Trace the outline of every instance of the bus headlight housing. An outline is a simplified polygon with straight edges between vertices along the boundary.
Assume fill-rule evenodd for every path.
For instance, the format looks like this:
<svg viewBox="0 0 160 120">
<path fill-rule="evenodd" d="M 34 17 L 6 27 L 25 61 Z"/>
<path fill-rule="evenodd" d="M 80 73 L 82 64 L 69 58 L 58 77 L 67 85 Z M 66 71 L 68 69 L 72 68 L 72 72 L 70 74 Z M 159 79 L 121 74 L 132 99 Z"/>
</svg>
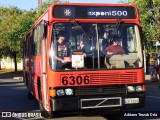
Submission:
<svg viewBox="0 0 160 120">
<path fill-rule="evenodd" d="M 66 96 L 64 95 L 69 96 L 74 95 L 74 90 L 71 88 L 66 88 L 62 89 L 57 89 L 56 92 L 56 96 Z"/>
<path fill-rule="evenodd" d="M 62 89 L 58 89 L 56 92 L 57 96 L 64 96 L 65 94 L 64 90 Z"/>
<path fill-rule="evenodd" d="M 135 87 L 133 86 L 127 86 L 128 93 L 129 92 L 135 92 Z"/>
<path fill-rule="evenodd" d="M 142 92 L 143 91 L 143 87 L 140 85 L 129 85 L 128 87 L 127 85 L 127 90 L 129 93 L 136 92 Z"/>
<path fill-rule="evenodd" d="M 142 86 L 138 85 L 139 86 L 136 86 L 135 90 L 136 88 L 136 92 L 142 92 L 143 91 Z"/>
<path fill-rule="evenodd" d="M 66 89 L 65 90 L 65 94 L 68 95 L 73 95 L 73 89 L 69 88 L 68 88 Z"/>
</svg>

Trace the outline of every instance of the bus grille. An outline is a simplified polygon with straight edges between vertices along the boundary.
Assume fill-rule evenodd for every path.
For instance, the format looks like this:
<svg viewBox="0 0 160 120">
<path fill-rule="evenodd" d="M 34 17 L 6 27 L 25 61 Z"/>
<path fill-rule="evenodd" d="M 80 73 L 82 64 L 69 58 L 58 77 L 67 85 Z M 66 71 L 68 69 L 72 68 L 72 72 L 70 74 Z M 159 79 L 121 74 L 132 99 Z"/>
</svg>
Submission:
<svg viewBox="0 0 160 120">
<path fill-rule="evenodd" d="M 137 72 L 124 72 L 126 73 L 118 72 L 112 72 L 110 73 L 98 73 L 90 74 L 90 81 L 91 79 L 90 85 L 95 85 L 110 84 L 130 84 L 138 82 L 138 77 Z"/>
<path fill-rule="evenodd" d="M 91 86 L 93 87 L 89 86 L 83 87 L 82 86 L 78 87 L 75 88 L 75 94 L 76 96 L 81 95 L 81 96 L 84 95 L 102 95 L 106 94 L 104 95 L 117 94 L 124 94 L 126 93 L 126 89 L 125 85 L 112 85 L 110 86 Z"/>
<path fill-rule="evenodd" d="M 122 106 L 122 101 L 121 97 L 112 97 L 108 98 L 97 98 L 85 99 L 81 99 L 81 109 L 97 108 L 101 108 L 106 107 L 104 108 L 109 107 L 115 107 Z"/>
</svg>

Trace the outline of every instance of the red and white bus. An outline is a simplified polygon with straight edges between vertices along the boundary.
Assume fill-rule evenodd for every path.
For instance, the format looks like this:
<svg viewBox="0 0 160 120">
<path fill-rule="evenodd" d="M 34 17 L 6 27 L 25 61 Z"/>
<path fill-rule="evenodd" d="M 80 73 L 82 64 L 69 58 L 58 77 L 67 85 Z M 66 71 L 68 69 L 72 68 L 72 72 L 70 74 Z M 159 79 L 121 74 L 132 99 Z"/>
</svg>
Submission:
<svg viewBox="0 0 160 120">
<path fill-rule="evenodd" d="M 35 23 L 31 29 L 27 33 L 24 38 L 24 53 L 23 57 L 24 67 L 24 80 L 29 90 L 29 96 L 33 95 L 39 102 L 42 115 L 47 117 L 61 113 L 70 113 L 74 112 L 81 113 L 93 112 L 98 113 L 102 112 L 107 113 L 114 111 L 132 107 L 143 107 L 145 104 L 145 92 L 146 90 L 144 78 L 144 73 L 142 37 L 142 28 L 141 28 L 138 10 L 135 6 L 124 4 L 103 4 L 81 3 L 57 3 L 50 6 Z M 106 48 L 112 43 L 114 35 L 119 39 L 119 45 L 121 45 L 125 52 L 124 54 L 118 54 L 106 55 Z M 61 36 L 63 38 L 63 44 L 58 43 Z M 83 46 L 83 50 L 79 49 Z"/>
</svg>

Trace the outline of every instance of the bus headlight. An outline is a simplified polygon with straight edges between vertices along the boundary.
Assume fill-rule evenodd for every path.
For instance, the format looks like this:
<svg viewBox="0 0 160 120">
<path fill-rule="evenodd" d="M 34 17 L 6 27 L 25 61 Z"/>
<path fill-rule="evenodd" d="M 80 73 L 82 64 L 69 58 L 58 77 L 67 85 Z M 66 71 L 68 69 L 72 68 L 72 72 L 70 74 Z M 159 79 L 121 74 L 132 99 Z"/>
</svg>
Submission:
<svg viewBox="0 0 160 120">
<path fill-rule="evenodd" d="M 57 96 L 64 96 L 65 94 L 64 90 L 62 89 L 58 89 L 56 92 Z"/>
<path fill-rule="evenodd" d="M 139 86 L 136 86 L 135 90 L 136 88 L 136 92 L 142 92 L 142 86 L 138 85 Z"/>
<path fill-rule="evenodd" d="M 129 92 L 135 92 L 135 87 L 133 86 L 127 86 L 128 93 Z"/>
<path fill-rule="evenodd" d="M 73 89 L 69 88 L 68 88 L 66 89 L 65 90 L 65 94 L 68 95 L 73 95 Z"/>
</svg>

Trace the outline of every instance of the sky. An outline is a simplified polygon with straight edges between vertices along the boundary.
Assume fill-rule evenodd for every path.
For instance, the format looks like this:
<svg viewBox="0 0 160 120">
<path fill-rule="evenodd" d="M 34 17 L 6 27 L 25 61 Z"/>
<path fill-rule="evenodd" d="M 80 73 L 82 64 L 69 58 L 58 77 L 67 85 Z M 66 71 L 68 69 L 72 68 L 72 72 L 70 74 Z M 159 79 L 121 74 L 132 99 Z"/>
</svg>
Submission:
<svg viewBox="0 0 160 120">
<path fill-rule="evenodd" d="M 0 6 L 4 7 L 15 6 L 16 6 L 21 9 L 25 10 L 36 9 L 38 4 L 38 0 L 0 0 Z M 92 3 L 119 3 L 117 2 L 121 0 L 66 0 L 70 2 L 75 2 L 73 3 L 78 2 L 79 3 L 80 1 L 80 3 L 84 2 L 87 3 L 85 2 Z M 43 2 L 47 0 L 42 0 Z"/>
</svg>

